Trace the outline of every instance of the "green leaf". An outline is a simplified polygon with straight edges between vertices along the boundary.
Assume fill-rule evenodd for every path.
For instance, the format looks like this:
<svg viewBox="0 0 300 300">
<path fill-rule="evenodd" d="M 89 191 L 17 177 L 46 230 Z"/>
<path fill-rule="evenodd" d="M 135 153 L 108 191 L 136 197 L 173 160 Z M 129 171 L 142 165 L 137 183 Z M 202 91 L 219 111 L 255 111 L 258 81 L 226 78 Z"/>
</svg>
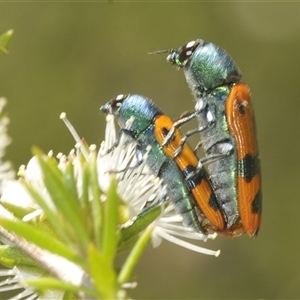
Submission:
<svg viewBox="0 0 300 300">
<path fill-rule="evenodd" d="M 151 206 L 138 215 L 135 219 L 131 221 L 129 225 L 123 225 L 120 229 L 120 237 L 118 246 L 119 248 L 119 252 L 128 249 L 129 245 L 131 247 L 138 237 L 139 234 L 149 226 L 153 221 L 157 219 L 161 213 L 161 209 L 162 209 L 160 205 L 154 205 L 156 206 Z"/>
<path fill-rule="evenodd" d="M 0 222 L 1 226 L 5 228 L 6 230 L 14 232 L 15 234 L 36 245 L 55 254 L 57 254 L 73 262 L 78 263 L 82 263 L 82 261 L 75 251 L 70 249 L 70 247 L 66 246 L 59 241 L 55 239 L 50 234 L 50 236 L 28 224 L 17 220 L 11 220 L 0 218 Z"/>
<path fill-rule="evenodd" d="M 109 261 L 101 254 L 97 250 L 93 245 L 90 245 L 88 253 L 89 253 L 89 259 L 88 263 L 89 267 L 89 273 L 94 283 L 99 294 L 98 298 L 105 299 L 117 299 L 116 294 L 118 290 L 118 286 L 116 280 L 116 274 L 113 268 L 113 264 Z"/>
<path fill-rule="evenodd" d="M 8 53 L 8 51 L 6 47 L 8 44 L 13 34 L 13 30 L 10 30 L 6 32 L 0 36 L 0 54 L 4 53 Z"/>
<path fill-rule="evenodd" d="M 23 183 L 29 193 L 33 198 L 38 205 L 40 206 L 43 211 L 43 212 L 47 217 L 48 220 L 53 227 L 54 230 L 57 234 L 65 243 L 72 244 L 72 242 L 67 231 L 66 233 L 64 229 L 63 231 L 62 224 L 64 222 L 60 222 L 59 217 L 61 215 L 51 209 L 46 199 L 43 198 L 29 183 L 24 180 Z"/>
<path fill-rule="evenodd" d="M 118 283 L 121 285 L 125 283 L 125 282 L 129 280 L 133 270 L 150 239 L 154 228 L 151 224 L 143 233 L 135 244 L 128 257 L 123 265 L 118 277 Z"/>
<path fill-rule="evenodd" d="M 37 265 L 33 260 L 26 255 L 19 249 L 17 247 L 6 245 L 0 245 L 0 263 L 5 266 L 9 268 L 14 268 L 12 267 L 16 266 L 21 269 L 33 268 L 40 271 L 43 270 L 39 267 Z"/>
<path fill-rule="evenodd" d="M 82 191 L 80 199 L 81 205 L 87 209 L 88 211 L 86 212 L 90 213 L 91 205 L 89 199 L 89 192 L 90 188 L 89 184 L 90 178 L 89 165 L 85 164 L 83 168 L 82 181 Z"/>
<path fill-rule="evenodd" d="M 104 227 L 103 230 L 103 242 L 102 249 L 104 257 L 109 261 L 112 262 L 114 258 L 116 253 L 117 243 L 117 231 L 118 209 L 118 199 L 116 190 L 117 186 L 115 178 L 111 183 L 109 190 L 107 194 L 107 199 L 105 207 Z"/>
<path fill-rule="evenodd" d="M 57 210 L 62 216 L 63 225 L 73 239 L 78 243 L 79 242 L 85 249 L 90 241 L 89 237 L 89 233 L 84 216 L 81 211 L 79 205 L 79 200 L 72 196 L 67 188 L 62 175 L 59 175 L 59 171 L 58 167 L 52 165 L 42 157 L 38 156 L 39 163 L 44 174 L 44 182 L 47 189 Z"/>
<path fill-rule="evenodd" d="M 77 205 L 79 205 L 79 201 L 77 192 L 77 188 L 76 181 L 74 175 L 74 168 L 72 164 L 71 162 L 67 163 L 66 168 L 64 175 L 65 183 L 66 187 L 68 190 L 72 198 L 77 200 L 78 198 L 78 202 Z"/>
<path fill-rule="evenodd" d="M 63 300 L 78 300 L 78 297 L 77 296 L 74 292 L 68 291 L 64 293 Z"/>
<path fill-rule="evenodd" d="M 10 212 L 13 213 L 14 216 L 20 219 L 21 219 L 30 212 L 29 211 L 29 210 L 24 208 L 19 205 L 15 205 L 11 203 L 7 202 L 5 202 L 5 198 L 4 200 L 1 200 L 1 205 L 5 208 Z"/>
<path fill-rule="evenodd" d="M 34 279 L 24 280 L 23 282 L 25 285 L 33 287 L 37 289 L 43 290 L 45 291 L 51 289 L 60 291 L 64 292 L 67 291 L 73 293 L 77 293 L 81 291 L 82 291 L 87 295 L 93 295 L 92 291 L 88 289 L 81 286 L 76 286 L 72 284 L 50 277 L 42 277 L 44 278 Z"/>
<path fill-rule="evenodd" d="M 98 182 L 97 163 L 95 154 L 94 153 L 91 157 L 89 166 L 90 182 L 92 196 L 91 207 L 93 222 L 94 239 L 96 247 L 100 249 L 102 243 L 103 231 L 103 213 L 102 204 L 100 198 L 100 192 Z"/>
</svg>

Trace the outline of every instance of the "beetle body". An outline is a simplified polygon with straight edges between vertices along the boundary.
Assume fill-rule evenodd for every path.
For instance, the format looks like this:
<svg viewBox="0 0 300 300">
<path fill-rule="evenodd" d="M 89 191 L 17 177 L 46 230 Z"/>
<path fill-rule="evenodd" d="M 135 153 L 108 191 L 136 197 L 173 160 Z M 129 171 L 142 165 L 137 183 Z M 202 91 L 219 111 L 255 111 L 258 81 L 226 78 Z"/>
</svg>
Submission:
<svg viewBox="0 0 300 300">
<path fill-rule="evenodd" d="M 227 228 L 224 232 L 232 236 L 237 236 L 244 232 L 252 236 L 256 235 L 260 227 L 262 203 L 261 194 L 261 183 L 260 162 L 256 137 L 256 132 L 253 109 L 251 101 L 249 88 L 241 82 L 241 75 L 240 71 L 230 56 L 224 50 L 213 44 L 199 39 L 188 43 L 177 50 L 171 50 L 167 60 L 176 66 L 183 69 L 188 84 L 196 100 L 194 116 L 198 119 L 198 128 L 196 132 L 200 132 L 202 146 L 206 155 L 207 167 L 216 197 L 225 217 Z M 198 169 L 202 167 L 200 162 Z"/>
<path fill-rule="evenodd" d="M 199 232 L 206 234 L 209 232 L 223 230 L 225 226 L 224 214 L 221 210 L 217 201 L 205 170 L 204 169 L 194 174 L 191 178 L 187 178 L 197 169 L 198 160 L 191 148 L 186 143 L 180 154 L 174 159 L 174 153 L 178 146 L 182 138 L 181 133 L 177 129 L 171 142 L 163 148 L 162 144 L 163 140 L 173 126 L 173 121 L 167 116 L 148 98 L 138 95 L 120 95 L 102 106 L 101 111 L 114 115 L 121 128 L 137 142 L 137 155 L 142 157 L 146 152 L 149 145 L 151 149 L 148 155 L 147 163 L 153 174 L 161 178 L 166 186 L 168 198 L 174 204 L 175 208 L 183 217 L 184 223 L 188 226 Z M 132 116 L 134 119 L 130 128 L 124 130 L 126 123 Z"/>
</svg>

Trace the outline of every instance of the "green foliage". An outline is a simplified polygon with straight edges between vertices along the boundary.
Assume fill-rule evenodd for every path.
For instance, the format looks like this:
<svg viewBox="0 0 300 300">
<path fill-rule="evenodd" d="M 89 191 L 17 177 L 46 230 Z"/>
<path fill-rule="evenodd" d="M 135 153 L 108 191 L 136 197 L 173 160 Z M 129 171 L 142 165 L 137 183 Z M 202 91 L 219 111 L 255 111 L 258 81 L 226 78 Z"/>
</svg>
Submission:
<svg viewBox="0 0 300 300">
<path fill-rule="evenodd" d="M 0 56 L 3 53 L 8 53 L 7 46 L 13 34 L 13 30 L 8 30 L 8 31 L 1 35 L 0 38 Z"/>
<path fill-rule="evenodd" d="M 120 203 L 116 193 L 117 182 L 113 179 L 109 190 L 105 196 L 100 192 L 97 177 L 96 153 L 91 153 L 88 162 L 80 155 L 75 159 L 69 159 L 62 169 L 53 157 L 46 156 L 38 150 L 34 149 L 42 174 L 43 182 L 47 193 L 43 193 L 31 182 L 23 178 L 22 182 L 33 199 L 43 209 L 43 217 L 37 217 L 26 223 L 20 219 L 24 214 L 24 208 L 21 215 L 19 207 L 12 205 L 6 207 L 15 215 L 15 219 L 0 218 L 0 225 L 8 231 L 15 234 L 38 247 L 67 260 L 82 269 L 87 278 L 78 284 L 67 280 L 64 275 L 60 275 L 60 268 L 54 260 L 44 265 L 39 258 L 25 251 L 30 257 L 24 254 L 24 249 L 6 248 L 0 249 L 3 258 L 2 263 L 9 267 L 15 266 L 20 267 L 28 265 L 36 268 L 53 277 L 30 280 L 25 283 L 34 287 L 41 292 L 51 288 L 75 295 L 80 292 L 99 299 L 115 299 L 123 284 L 128 281 L 138 260 L 151 236 L 152 228 L 147 226 L 161 213 L 160 208 L 149 209 L 141 215 L 129 226 L 118 225 L 120 206 L 125 204 Z M 125 248 L 132 248 L 119 273 L 116 271 L 115 262 L 116 255 Z M 18 251 L 16 256 L 11 250 Z M 103 197 L 107 197 L 105 201 L 100 201 Z M 54 272 L 52 267 L 59 271 Z"/>
<path fill-rule="evenodd" d="M 15 203 L 2 201 L 2 205 L 12 216 L 0 215 L 0 223 L 2 235 L 8 234 L 7 238 L 12 245 L 0 245 L 0 263 L 8 268 L 16 267 L 20 270 L 35 275 L 35 279 L 25 280 L 23 284 L 35 288 L 37 293 L 42 295 L 51 290 L 67 299 L 78 299 L 78 297 L 100 299 L 118 299 L 123 285 L 131 278 L 133 270 L 148 242 L 151 236 L 152 229 L 149 225 L 162 213 L 159 207 L 149 208 L 131 222 L 129 227 L 118 224 L 118 220 L 123 220 L 124 205 L 117 196 L 117 181 L 112 179 L 110 190 L 103 196 L 98 184 L 97 157 L 95 152 L 90 152 L 87 160 L 82 154 L 68 157 L 63 167 L 51 156 L 44 155 L 40 150 L 35 148 L 34 152 L 41 172 L 42 188 L 33 181 L 29 180 L 24 175 L 20 180 L 34 203 L 32 207 L 23 207 L 21 198 L 28 195 L 17 195 Z M 14 32 L 10 30 L 0 36 L 0 54 L 8 53 L 7 46 Z M 119 272 L 115 266 L 115 259 L 118 253 L 125 249 L 132 249 Z M 40 207 L 41 215 L 29 217 L 33 207 Z M 84 151 L 88 151 L 87 145 L 82 145 Z M 127 299 L 126 294 L 123 290 L 122 298 Z M 67 261 L 67 268 L 63 263 Z"/>
<path fill-rule="evenodd" d="M 21 251 L 21 250 L 16 247 L 7 245 L 1 245 L 0 248 L 0 263 L 5 266 L 9 268 L 12 268 L 17 265 L 22 269 L 26 269 L 37 268 L 37 266 L 35 262 Z"/>
</svg>

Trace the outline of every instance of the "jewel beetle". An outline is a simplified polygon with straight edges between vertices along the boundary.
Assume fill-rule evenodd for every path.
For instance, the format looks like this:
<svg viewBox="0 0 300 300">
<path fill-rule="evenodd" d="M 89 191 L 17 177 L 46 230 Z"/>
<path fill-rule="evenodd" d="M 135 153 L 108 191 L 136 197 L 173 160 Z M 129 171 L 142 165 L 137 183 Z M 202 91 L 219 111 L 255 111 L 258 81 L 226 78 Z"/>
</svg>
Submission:
<svg viewBox="0 0 300 300">
<path fill-rule="evenodd" d="M 201 137 L 200 145 L 204 148 L 206 157 L 199 161 L 198 169 L 203 168 L 202 164 L 207 162 L 207 167 L 216 197 L 220 206 L 225 213 L 227 228 L 239 227 L 239 234 L 243 231 L 250 236 L 255 236 L 258 232 L 261 221 L 262 202 L 260 160 L 257 141 L 253 107 L 251 102 L 250 91 L 247 85 L 241 82 L 241 72 L 227 52 L 214 44 L 198 39 L 188 43 L 176 50 L 166 50 L 170 53 L 166 60 L 184 71 L 186 80 L 196 100 L 195 111 L 184 117 L 173 125 L 176 129 L 196 116 L 198 120 L 198 128 L 187 133 L 181 143 L 180 150 L 188 136 L 199 132 Z M 170 133 L 164 143 L 166 144 L 171 141 Z"/>
<path fill-rule="evenodd" d="M 170 143 L 162 148 L 162 143 L 171 128 L 173 128 L 173 121 L 160 110 L 153 101 L 143 96 L 142 95 L 120 95 L 103 105 L 100 110 L 105 113 L 114 115 L 123 133 L 127 134 L 133 138 L 137 143 L 137 152 L 138 157 L 143 157 L 149 144 L 152 148 L 148 154 L 147 163 L 153 174 L 163 179 L 163 183 L 166 184 L 167 194 L 170 201 L 174 204 L 175 208 L 183 217 L 185 225 L 192 227 L 196 231 L 206 234 L 212 232 L 221 232 L 226 229 L 226 225 L 224 215 L 215 197 L 210 181 L 204 168 L 193 174 L 196 169 L 198 164 L 198 160 L 193 151 L 187 143 L 184 144 L 181 153 L 174 158 L 174 152 L 178 147 L 182 139 L 180 131 L 176 129 Z M 132 116 L 134 119 L 129 130 L 125 128 L 126 123 Z"/>
</svg>

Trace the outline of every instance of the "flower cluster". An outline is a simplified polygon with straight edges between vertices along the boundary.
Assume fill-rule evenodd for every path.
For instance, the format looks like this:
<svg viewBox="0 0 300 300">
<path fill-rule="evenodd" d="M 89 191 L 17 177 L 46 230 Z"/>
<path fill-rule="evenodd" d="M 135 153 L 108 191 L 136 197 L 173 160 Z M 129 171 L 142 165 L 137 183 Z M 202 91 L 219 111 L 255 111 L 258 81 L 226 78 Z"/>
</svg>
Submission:
<svg viewBox="0 0 300 300">
<path fill-rule="evenodd" d="M 139 235 L 151 222 L 151 236 L 153 246 L 157 246 L 165 239 L 194 251 L 217 256 L 220 252 L 206 249 L 182 239 L 200 240 L 204 241 L 208 238 L 215 238 L 215 235 L 204 236 L 183 225 L 181 215 L 176 213 L 172 204 L 161 201 L 165 195 L 164 188 L 160 179 L 154 176 L 147 166 L 147 154 L 143 159 L 143 163 L 139 162 L 136 156 L 136 142 L 127 136 L 122 134 L 116 147 L 117 136 L 113 117 L 108 114 L 105 138 L 97 155 L 95 145 L 88 147 L 86 143 L 82 141 L 64 115 L 62 116 L 76 141 L 76 147 L 68 155 L 58 154 L 56 168 L 63 174 L 68 172 L 71 166 L 74 182 L 75 194 L 81 199 L 87 192 L 87 201 L 92 202 L 95 195 L 88 191 L 96 187 L 86 183 L 85 167 L 94 161 L 96 168 L 96 181 L 103 193 L 99 196 L 100 203 L 105 203 L 109 201 L 109 191 L 112 181 L 116 180 L 116 192 L 120 203 L 117 223 L 123 239 L 119 244 L 119 250 L 133 246 L 127 243 L 138 231 Z M 1 201 L 2 205 L 15 214 L 10 218 L 18 217 L 26 224 L 44 224 L 49 216 L 45 210 L 46 208 L 54 213 L 58 222 L 60 213 L 52 190 L 47 183 L 46 177 L 50 176 L 43 163 L 54 164 L 53 153 L 49 152 L 47 156 L 43 155 L 34 156 L 26 166 L 21 166 L 19 173 L 22 180 L 9 180 L 3 186 Z M 57 263 L 59 256 L 51 255 L 46 251 L 38 249 L 44 261 L 32 255 L 31 259 L 41 265 L 47 273 L 58 274 L 58 278 L 68 278 L 68 282 L 83 284 L 78 278 L 83 278 L 85 273 L 80 266 L 75 272 L 73 263 L 69 261 L 64 262 L 70 266 L 62 271 L 62 263 Z M 29 244 L 16 245 L 26 253 L 28 247 L 32 250 L 32 245 L 29 240 Z M 155 217 L 152 217 L 150 208 L 158 207 Z M 22 210 L 21 216 L 15 213 L 17 207 Z M 43 273 L 40 269 L 32 274 L 39 275 Z M 59 235 L 51 225 L 50 229 L 54 231 L 54 235 Z M 38 196 L 43 199 L 42 203 L 37 200 Z M 15 273 L 14 280 L 19 273 Z M 151 216 L 150 221 L 146 218 Z M 145 213 L 149 209 L 149 214 Z"/>
<path fill-rule="evenodd" d="M 3 112 L 6 102 L 5 98 L 0 98 L 0 256 L 0 263 L 8 269 L 0 271 L 0 294 L 8 291 L 16 294 L 9 299 L 85 299 L 89 298 L 100 299 L 127 299 L 126 289 L 135 286 L 130 280 L 133 269 L 150 238 L 154 247 L 159 246 L 163 239 L 196 252 L 218 256 L 220 252 L 206 249 L 197 245 L 195 241 L 204 241 L 215 238 L 216 234 L 206 236 L 183 225 L 182 217 L 168 200 L 164 183 L 152 173 L 147 164 L 147 153 L 141 157 L 137 157 L 137 145 L 134 139 L 125 134 L 116 132 L 113 115 L 107 115 L 106 120 L 105 140 L 101 144 L 99 151 L 95 145 L 89 145 L 81 139 L 63 112 L 61 118 L 75 139 L 76 145 L 67 155 L 59 153 L 55 158 L 51 150 L 46 156 L 40 149 L 33 149 L 34 155 L 27 165 L 20 166 L 18 174 L 19 179 L 15 179 L 15 173 L 10 163 L 4 160 L 5 151 L 10 139 L 7 134 L 7 127 L 9 120 Z M 114 263 L 116 255 L 126 249 L 131 249 L 121 268 L 117 273 Z M 0 37 L 0 52 L 7 52 L 6 45 L 12 34 L 12 30 Z M 129 130 L 133 120 L 128 120 L 126 125 Z"/>
<path fill-rule="evenodd" d="M 116 132 L 114 124 L 114 119 L 112 115 L 107 115 L 107 122 L 105 140 L 102 144 L 100 149 L 98 158 L 99 176 L 99 184 L 105 190 L 109 185 L 109 175 L 113 169 L 117 176 L 119 192 L 128 208 L 130 219 L 136 216 L 141 212 L 148 202 L 155 203 L 159 202 L 163 195 L 163 190 L 162 181 L 153 175 L 147 166 L 147 157 L 144 157 L 143 164 L 139 165 L 135 150 L 136 146 L 136 142 L 126 135 L 122 135 L 119 145 L 116 149 L 107 155 L 102 155 L 111 149 L 117 140 L 116 136 Z M 161 242 L 164 239 L 197 252 L 212 255 L 218 256 L 220 252 L 209 250 L 176 238 L 177 236 L 193 240 L 199 240 L 204 241 L 215 238 L 217 234 L 212 234 L 207 236 L 194 231 L 190 228 L 183 225 L 183 220 L 181 215 L 176 212 L 173 204 L 168 204 L 155 222 L 155 225 L 152 237 L 152 244 L 156 248 Z M 126 170 L 121 173 L 120 170 Z"/>
</svg>

